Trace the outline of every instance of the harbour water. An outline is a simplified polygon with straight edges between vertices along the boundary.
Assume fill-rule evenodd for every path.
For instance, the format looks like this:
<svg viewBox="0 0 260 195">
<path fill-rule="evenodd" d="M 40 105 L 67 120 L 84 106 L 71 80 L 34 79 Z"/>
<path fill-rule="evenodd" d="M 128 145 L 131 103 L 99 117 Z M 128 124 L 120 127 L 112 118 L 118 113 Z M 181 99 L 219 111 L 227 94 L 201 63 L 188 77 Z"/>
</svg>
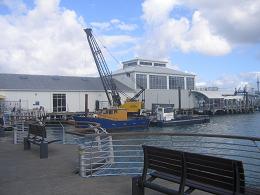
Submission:
<svg viewBox="0 0 260 195">
<path fill-rule="evenodd" d="M 200 133 L 215 134 L 234 135 L 245 136 L 260 137 L 260 112 L 254 112 L 256 113 L 248 114 L 244 114 L 222 115 L 217 115 L 210 118 L 210 123 L 183 126 L 165 127 L 161 128 L 155 127 L 151 127 L 148 131 L 176 132 L 177 133 Z"/>
</svg>

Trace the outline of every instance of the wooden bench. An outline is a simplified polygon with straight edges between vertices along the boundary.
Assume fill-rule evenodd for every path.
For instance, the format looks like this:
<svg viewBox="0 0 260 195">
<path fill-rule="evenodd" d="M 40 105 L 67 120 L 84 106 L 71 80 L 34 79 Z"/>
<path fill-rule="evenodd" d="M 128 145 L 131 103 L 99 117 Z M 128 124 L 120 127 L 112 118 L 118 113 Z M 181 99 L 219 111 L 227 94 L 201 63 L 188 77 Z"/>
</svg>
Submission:
<svg viewBox="0 0 260 195">
<path fill-rule="evenodd" d="M 244 194 L 245 190 L 245 186 L 243 165 L 241 161 L 239 161 L 210 156 L 186 152 L 143 145 L 144 157 L 144 163 L 143 172 L 141 176 L 132 177 L 132 195 L 139 195 L 144 194 L 144 188 L 148 188 L 167 194 L 190 194 L 196 189 L 215 194 L 227 195 Z M 169 183 L 173 182 L 179 184 L 179 189 L 169 188 L 169 185 L 162 185 L 162 182 L 158 182 L 158 179 L 165 180 Z"/>
<path fill-rule="evenodd" d="M 29 124 L 28 135 L 28 136 L 24 138 L 24 150 L 30 150 L 31 146 L 31 142 L 33 144 L 39 145 L 40 147 L 40 158 L 48 158 L 48 144 L 60 141 L 62 140 L 56 139 L 51 141 L 47 141 L 46 139 L 47 135 L 46 130 L 44 125 L 36 124 Z"/>
</svg>

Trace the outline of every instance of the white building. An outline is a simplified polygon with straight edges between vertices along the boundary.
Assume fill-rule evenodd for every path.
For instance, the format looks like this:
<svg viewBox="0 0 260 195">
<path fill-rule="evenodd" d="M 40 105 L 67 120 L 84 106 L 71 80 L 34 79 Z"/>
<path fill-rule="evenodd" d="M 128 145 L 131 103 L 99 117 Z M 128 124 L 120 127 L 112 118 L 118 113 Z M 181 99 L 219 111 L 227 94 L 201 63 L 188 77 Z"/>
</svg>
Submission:
<svg viewBox="0 0 260 195">
<path fill-rule="evenodd" d="M 3 99 L 7 102 L 18 102 L 21 106 L 22 109 L 30 109 L 44 107 L 44 110 L 48 112 L 85 112 L 87 109 L 94 112 L 96 101 L 104 102 L 107 106 L 107 99 L 100 79 L 92 77 L 51 76 L 43 75 L 30 75 L 8 74 L 0 74 L 0 103 Z M 194 108 L 194 102 L 190 90 L 194 90 L 194 81 L 195 75 L 189 74 L 179 71 L 171 69 L 166 66 L 167 62 L 161 61 L 155 61 L 140 59 L 134 59 L 129 61 L 123 62 L 123 68 L 113 73 L 113 77 L 116 81 L 116 84 L 119 89 L 125 92 L 131 97 L 140 90 L 140 86 L 146 89 L 144 93 L 145 97 L 145 109 L 152 109 L 152 105 L 165 104 L 170 104 L 177 108 L 179 107 L 178 90 L 179 86 L 181 89 L 181 108 Z M 123 102 L 125 97 L 121 96 Z"/>
<path fill-rule="evenodd" d="M 151 109 L 153 104 L 174 104 L 175 108 L 179 108 L 178 91 L 178 87 L 182 88 L 181 89 L 181 107 L 185 109 L 193 108 L 194 104 L 194 101 L 191 95 L 190 90 L 194 90 L 195 79 L 195 75 L 186 73 L 172 69 L 167 67 L 167 62 L 163 61 L 158 61 L 148 60 L 136 58 L 136 59 L 131 60 L 123 62 L 123 68 L 114 72 L 113 77 L 129 87 L 137 91 L 140 90 L 140 86 L 146 89 L 145 92 L 145 105 L 146 109 Z"/>
<path fill-rule="evenodd" d="M 60 76 L 34 75 L 5 74 L 0 74 L 0 102 L 4 100 L 8 107 L 9 101 L 11 106 L 16 106 L 20 104 L 14 104 L 14 102 L 21 103 L 21 108 L 25 110 L 37 108 L 41 106 L 45 108 L 43 109 L 48 112 L 84 112 L 88 109 L 94 112 L 96 100 L 103 101 L 107 103 L 107 99 L 100 79 L 92 77 L 82 77 Z M 128 95 L 133 96 L 133 90 L 119 82 L 116 82 L 116 85 L 121 89 L 125 91 Z"/>
</svg>

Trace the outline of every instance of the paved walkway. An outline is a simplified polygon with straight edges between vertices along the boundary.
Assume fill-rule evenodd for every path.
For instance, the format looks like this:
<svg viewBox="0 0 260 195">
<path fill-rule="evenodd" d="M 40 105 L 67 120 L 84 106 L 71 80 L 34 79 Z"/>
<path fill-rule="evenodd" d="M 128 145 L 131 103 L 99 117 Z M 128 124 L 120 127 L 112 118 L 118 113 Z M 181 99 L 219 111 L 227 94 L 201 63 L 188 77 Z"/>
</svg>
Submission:
<svg viewBox="0 0 260 195">
<path fill-rule="evenodd" d="M 21 144 L 13 145 L 10 136 L 4 138 L 0 137 L 0 194 L 3 195 L 49 195 L 55 194 L 56 195 L 100 195 L 131 195 L 131 177 L 127 176 L 102 177 L 88 178 L 82 178 L 73 172 L 77 166 L 77 148 L 75 145 L 49 144 L 49 159 L 39 159 L 39 147 L 34 145 L 30 151 L 24 151 Z M 156 192 L 148 190 L 146 194 L 151 195 L 160 194 Z M 205 194 L 205 193 L 195 191 L 194 195 Z"/>
</svg>

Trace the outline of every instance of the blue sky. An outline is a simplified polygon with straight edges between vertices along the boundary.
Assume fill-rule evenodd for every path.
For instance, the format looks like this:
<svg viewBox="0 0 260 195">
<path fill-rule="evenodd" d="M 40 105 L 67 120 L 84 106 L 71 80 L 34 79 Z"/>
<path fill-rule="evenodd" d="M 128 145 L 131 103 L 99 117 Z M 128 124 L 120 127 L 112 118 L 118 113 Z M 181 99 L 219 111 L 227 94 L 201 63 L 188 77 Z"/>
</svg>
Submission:
<svg viewBox="0 0 260 195">
<path fill-rule="evenodd" d="M 0 35 L 3 39 L 0 44 L 0 72 L 8 72 L 37 74 L 86 75 L 96 75 L 97 72 L 82 29 L 87 26 L 92 27 L 97 38 L 120 62 L 135 57 L 168 60 L 171 67 L 196 74 L 197 86 L 217 86 L 223 89 L 231 89 L 246 86 L 255 88 L 256 77 L 260 74 L 260 21 L 256 18 L 260 18 L 260 4 L 259 0 L 245 1 L 212 1 L 202 0 L 195 1 L 187 0 L 143 0 L 133 0 L 129 1 L 121 0 L 79 0 L 75 1 L 67 0 L 0 0 L 0 26 L 3 30 Z M 120 67 L 104 49 L 104 54 L 111 70 L 115 70 Z"/>
</svg>

